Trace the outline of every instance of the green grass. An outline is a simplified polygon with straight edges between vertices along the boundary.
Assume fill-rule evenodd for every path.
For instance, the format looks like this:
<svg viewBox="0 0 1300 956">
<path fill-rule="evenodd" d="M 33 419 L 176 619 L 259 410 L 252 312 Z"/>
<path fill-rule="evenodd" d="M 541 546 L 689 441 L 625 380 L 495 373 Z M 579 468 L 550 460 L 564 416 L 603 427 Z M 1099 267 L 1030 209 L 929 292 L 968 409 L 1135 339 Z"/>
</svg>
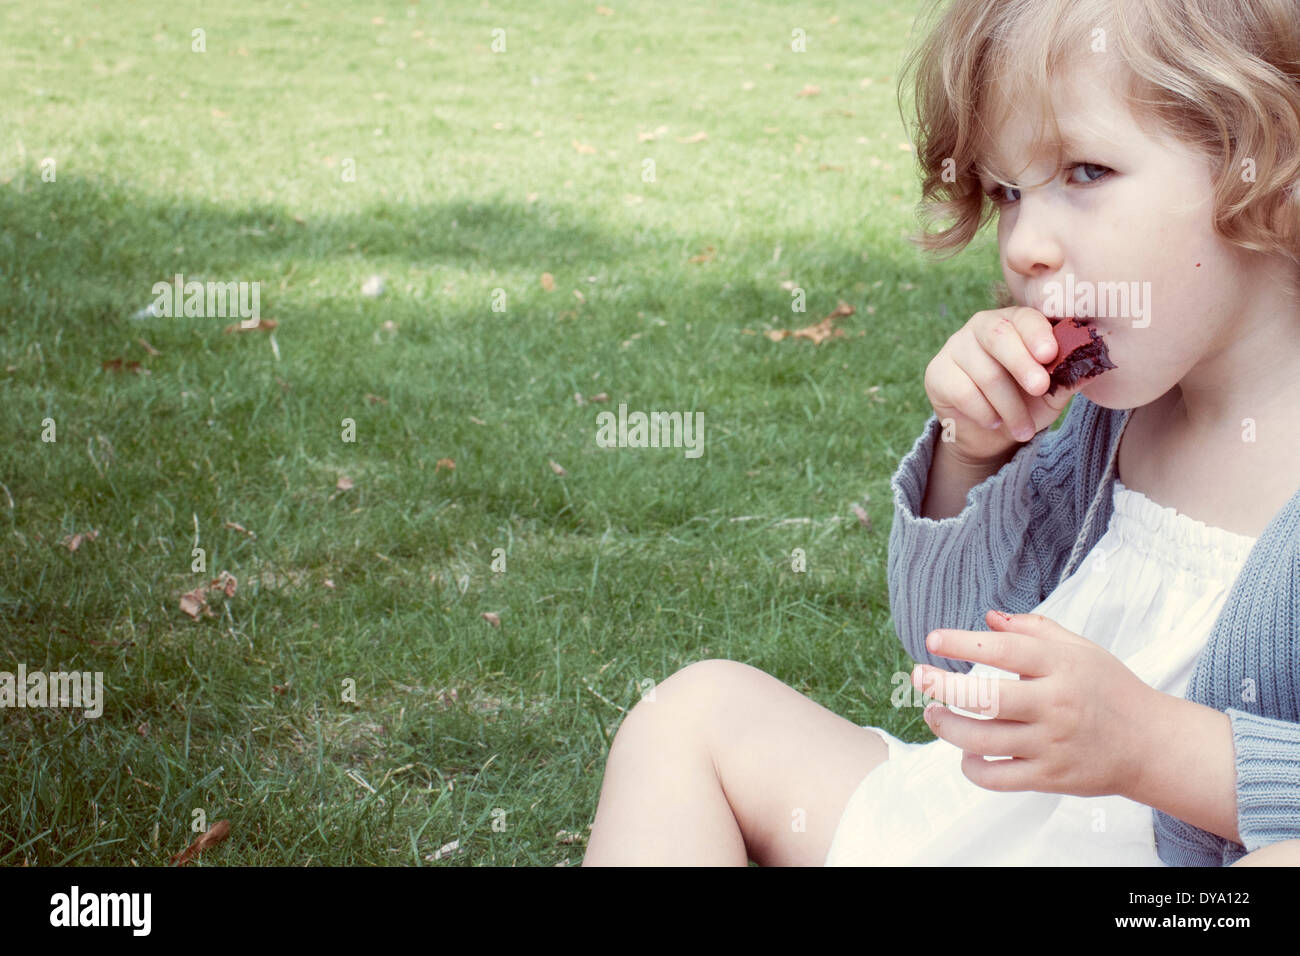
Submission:
<svg viewBox="0 0 1300 956">
<path fill-rule="evenodd" d="M 853 721 L 928 740 L 918 709 L 890 707 L 891 675 L 910 666 L 892 631 L 885 580 L 891 475 L 929 413 L 922 370 L 997 278 L 996 244 L 988 234 L 956 261 L 935 265 L 905 242 L 919 190 L 894 96 L 916 3 L 880 0 L 836 7 L 746 0 L 714 5 L 555 3 L 302 2 L 187 5 L 20 0 L 0 13 L 6 136 L 0 139 L 0 630 L 0 669 L 103 671 L 107 704 L 97 721 L 63 709 L 0 711 L 0 864 L 161 864 L 189 842 L 192 810 L 232 822 L 232 838 L 202 860 L 223 864 L 414 864 L 456 839 L 463 852 L 437 865 L 574 865 L 583 848 L 555 840 L 592 822 L 609 742 L 641 684 L 712 656 L 748 661 Z M 175 272 L 189 279 L 258 281 L 273 334 L 226 334 L 224 318 L 131 318 Z M 706 453 L 597 447 L 595 411 L 627 407 L 704 413 Z M 198 622 L 179 611 L 178 596 L 224 570 L 238 577 L 238 591 Z M 840 339 L 771 341 L 761 331 L 814 324 L 843 300 L 857 308 Z M 807 291 L 807 313 L 792 313 L 788 279 Z M 62 539 L 94 528 L 99 536 L 70 553 Z M 359 295 L 369 274 L 386 278 L 381 298 Z M 102 368 L 112 358 L 140 362 L 144 375 Z M 208 573 L 190 571 L 196 526 Z M 807 549 L 808 572 L 791 572 L 792 549 Z M 790 51 L 794 28 L 808 32 L 808 53 Z M 860 527 L 849 507 L 865 501 L 872 527 Z M 356 443 L 341 441 L 342 419 L 356 420 Z M 491 52 L 494 27 L 506 29 L 506 52 Z M 206 53 L 191 52 L 193 29 L 206 30 Z M 43 419 L 56 420 L 57 442 L 41 441 Z M 357 703 L 340 700 L 347 678 L 357 682 Z M 55 158 L 56 181 L 42 181 L 43 158 Z M 490 569 L 495 548 L 507 552 L 505 573 Z M 609 405 L 574 402 L 605 391 Z"/>
</svg>

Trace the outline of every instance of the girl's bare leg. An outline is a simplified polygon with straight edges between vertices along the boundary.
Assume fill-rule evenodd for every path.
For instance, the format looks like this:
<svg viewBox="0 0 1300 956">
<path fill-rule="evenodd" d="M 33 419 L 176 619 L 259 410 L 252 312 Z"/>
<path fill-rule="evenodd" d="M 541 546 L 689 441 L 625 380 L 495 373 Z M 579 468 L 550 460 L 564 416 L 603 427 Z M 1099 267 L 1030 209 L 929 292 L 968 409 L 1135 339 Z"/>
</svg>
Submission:
<svg viewBox="0 0 1300 956">
<path fill-rule="evenodd" d="M 583 865 L 745 865 L 751 859 L 761 865 L 823 865 L 846 802 L 868 772 L 888 757 L 884 739 L 837 715 L 757 668 L 729 660 L 706 660 L 685 667 L 655 687 L 654 700 L 643 699 L 626 716 L 610 748 L 597 812 Z"/>
</svg>

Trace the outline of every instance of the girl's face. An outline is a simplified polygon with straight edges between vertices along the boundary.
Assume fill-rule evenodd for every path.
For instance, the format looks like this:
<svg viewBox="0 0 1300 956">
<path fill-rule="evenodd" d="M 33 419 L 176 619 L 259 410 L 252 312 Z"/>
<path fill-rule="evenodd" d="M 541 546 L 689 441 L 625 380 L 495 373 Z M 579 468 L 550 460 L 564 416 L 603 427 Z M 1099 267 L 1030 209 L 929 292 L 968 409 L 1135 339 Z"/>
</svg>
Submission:
<svg viewBox="0 0 1300 956">
<path fill-rule="evenodd" d="M 1106 69 L 1108 56 L 1098 53 L 1085 59 L 1055 100 L 1062 135 L 1073 143 L 1052 181 L 1036 189 L 1007 190 L 983 174 L 980 183 L 1000 207 L 998 238 L 1004 279 L 1016 301 L 1052 315 L 1091 316 L 1117 368 L 1093 379 L 1081 390 L 1091 401 L 1109 408 L 1134 408 L 1156 400 L 1197 370 L 1187 384 L 1214 389 L 1242 370 L 1258 368 L 1258 349 L 1276 326 L 1264 320 L 1277 286 L 1262 274 L 1262 255 L 1245 253 L 1213 232 L 1209 161 L 1181 142 L 1153 139 L 1154 130 L 1136 125 Z M 1034 185 L 1051 176 L 1052 156 L 1035 157 L 1021 174 L 1035 131 L 1035 118 L 1013 108 L 986 164 L 1004 180 Z M 1049 311 L 1053 283 L 1058 285 L 1063 311 Z M 1092 287 L 1092 301 L 1078 305 L 1083 288 Z M 1128 287 L 1128 305 L 1117 293 L 1120 282 Z"/>
</svg>

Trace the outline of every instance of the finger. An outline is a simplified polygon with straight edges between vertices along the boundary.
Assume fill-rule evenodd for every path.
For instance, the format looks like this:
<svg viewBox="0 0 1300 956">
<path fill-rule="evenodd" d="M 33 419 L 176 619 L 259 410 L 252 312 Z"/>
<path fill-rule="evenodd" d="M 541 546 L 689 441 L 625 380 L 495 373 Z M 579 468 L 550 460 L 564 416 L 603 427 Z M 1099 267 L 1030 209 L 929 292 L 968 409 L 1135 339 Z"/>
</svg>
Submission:
<svg viewBox="0 0 1300 956">
<path fill-rule="evenodd" d="M 985 717 L 1013 721 L 1030 721 L 1036 719 L 1040 712 L 1028 683 L 988 674 L 959 674 L 926 665 L 917 665 L 912 674 L 913 685 L 920 691 L 945 705 Z"/>
<path fill-rule="evenodd" d="M 990 314 L 986 320 L 975 324 L 974 332 L 982 347 L 1002 365 L 1026 393 L 1039 396 L 1047 391 L 1050 381 L 1043 364 L 1030 351 L 1031 344 L 1035 349 L 1041 348 L 1039 320 L 1045 325 L 1047 337 L 1052 343 L 1054 357 L 1057 345 L 1050 324 L 1041 314 L 1032 309 L 1018 308 L 1009 313 L 1005 310 Z"/>
<path fill-rule="evenodd" d="M 1040 774 L 1033 759 L 1016 757 L 1004 760 L 986 760 L 979 754 L 965 752 L 962 757 L 961 768 L 964 775 L 974 784 L 989 791 L 1008 792 L 1036 790 Z"/>
<path fill-rule="evenodd" d="M 969 376 L 954 360 L 950 354 L 943 353 L 935 358 L 939 365 L 933 369 L 935 386 L 929 390 L 935 395 L 937 409 L 951 408 L 966 418 L 986 428 L 992 428 L 1000 424 L 1000 416 Z M 932 371 L 927 368 L 927 376 Z"/>
<path fill-rule="evenodd" d="M 936 630 L 927 635 L 926 648 L 938 656 L 981 663 L 1017 674 L 1022 678 L 1043 677 L 1050 673 L 1058 656 L 1053 650 L 1051 644 L 1039 633 L 1022 624 L 1014 630 L 973 631 L 950 629 Z M 993 619 L 990 613 L 985 620 Z"/>
<path fill-rule="evenodd" d="M 1080 645 L 1096 645 L 1092 641 L 1067 629 L 1054 620 L 1038 614 L 1009 614 L 992 609 L 986 613 L 986 621 L 995 631 L 1016 633 Z"/>
<path fill-rule="evenodd" d="M 1053 333 L 1053 324 L 1044 314 L 1030 307 L 1019 307 L 1010 312 L 1009 318 L 1017 330 L 1035 362 L 1041 366 L 1051 362 L 1056 356 L 1060 346 Z"/>
<path fill-rule="evenodd" d="M 928 710 L 927 722 L 936 735 L 964 751 L 982 756 L 1027 758 L 1038 756 L 1039 751 L 1035 740 L 1039 732 L 1033 725 L 1007 720 L 981 720 L 957 714 L 939 706 Z"/>
<path fill-rule="evenodd" d="M 978 341 L 968 337 L 963 344 L 953 348 L 953 359 L 974 384 L 989 403 L 1014 437 L 1019 440 L 1029 440 L 1021 437 L 1027 432 L 1030 438 L 1034 432 L 1034 422 L 1025 404 L 1024 397 L 1017 383 L 1010 374 Z"/>
</svg>

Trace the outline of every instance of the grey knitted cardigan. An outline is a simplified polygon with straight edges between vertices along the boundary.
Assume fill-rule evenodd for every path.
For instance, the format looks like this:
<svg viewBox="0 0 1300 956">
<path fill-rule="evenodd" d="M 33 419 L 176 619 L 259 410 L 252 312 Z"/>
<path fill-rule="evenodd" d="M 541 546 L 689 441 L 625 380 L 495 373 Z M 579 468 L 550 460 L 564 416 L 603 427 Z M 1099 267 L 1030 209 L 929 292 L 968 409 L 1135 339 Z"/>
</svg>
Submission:
<svg viewBox="0 0 1300 956">
<path fill-rule="evenodd" d="M 962 674 L 974 665 L 933 655 L 925 649 L 926 634 L 937 628 L 987 630 L 983 615 L 990 607 L 1017 614 L 1032 611 L 1083 561 L 1109 525 L 1119 438 L 1132 410 L 1105 409 L 1076 394 L 1058 429 L 1041 431 L 995 474 L 970 490 L 962 513 L 939 521 L 918 516 L 942 425 L 934 414 L 891 480 L 894 505 L 887 574 L 892 613 L 901 643 L 915 661 Z M 1254 544 L 1200 655 L 1186 691 L 1187 699 L 1226 712 L 1230 720 L 1235 750 L 1239 844 L 1152 808 L 1158 858 L 1172 866 L 1222 866 L 1268 844 L 1300 837 L 1300 494 L 1298 490 Z"/>
</svg>

